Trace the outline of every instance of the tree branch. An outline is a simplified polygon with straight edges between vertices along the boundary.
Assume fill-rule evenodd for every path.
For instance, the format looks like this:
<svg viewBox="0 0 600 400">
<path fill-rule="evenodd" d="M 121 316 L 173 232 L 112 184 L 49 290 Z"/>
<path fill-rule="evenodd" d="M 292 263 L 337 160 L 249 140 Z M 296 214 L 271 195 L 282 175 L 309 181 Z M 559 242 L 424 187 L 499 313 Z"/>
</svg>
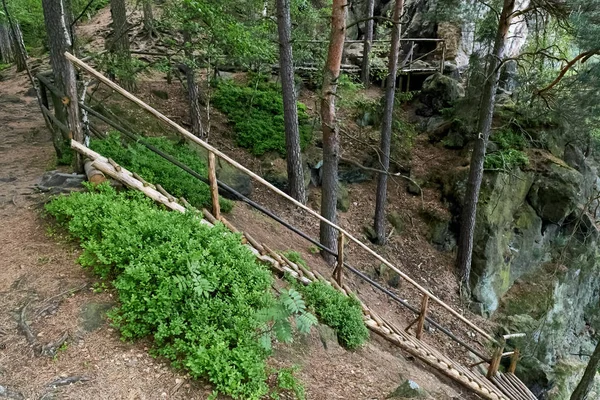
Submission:
<svg viewBox="0 0 600 400">
<path fill-rule="evenodd" d="M 586 61 L 591 57 L 596 54 L 600 54 L 600 47 L 580 54 L 573 59 L 565 65 L 559 74 L 556 79 L 543 89 L 537 90 L 536 94 L 540 95 L 543 93 L 548 91 L 558 84 L 569 70 L 580 60 L 582 60 L 582 63 Z"/>
</svg>

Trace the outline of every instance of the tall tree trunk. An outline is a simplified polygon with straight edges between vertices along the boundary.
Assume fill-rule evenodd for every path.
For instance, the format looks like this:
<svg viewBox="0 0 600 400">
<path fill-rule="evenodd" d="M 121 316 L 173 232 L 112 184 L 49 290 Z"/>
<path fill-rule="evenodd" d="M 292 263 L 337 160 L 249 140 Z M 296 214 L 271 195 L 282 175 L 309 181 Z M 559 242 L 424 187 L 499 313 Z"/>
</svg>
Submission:
<svg viewBox="0 0 600 400">
<path fill-rule="evenodd" d="M 116 55 L 116 60 L 120 65 L 120 70 L 125 71 L 118 76 L 120 84 L 127 90 L 132 91 L 135 89 L 135 81 L 131 67 L 130 45 L 128 32 L 130 27 L 127 21 L 127 13 L 125 0 L 111 0 L 110 3 L 113 26 L 113 38 L 110 49 L 112 53 Z"/>
<path fill-rule="evenodd" d="M 487 80 L 485 81 L 480 104 L 478 130 L 478 137 L 475 143 L 471 159 L 468 181 L 462 213 L 457 258 L 457 263 L 462 289 L 470 293 L 470 278 L 474 233 L 478 200 L 483 174 L 484 162 L 486 150 L 491 130 L 495 103 L 495 97 L 499 80 L 501 63 L 504 57 L 505 45 L 515 5 L 515 0 L 504 0 L 502 11 L 500 17 L 492 54 L 489 55 L 488 65 L 486 73 Z"/>
<path fill-rule="evenodd" d="M 390 161 L 390 154 L 394 105 L 397 73 L 398 69 L 398 58 L 401 32 L 400 19 L 403 12 L 404 0 L 395 0 L 391 46 L 389 54 L 387 83 L 385 95 L 385 105 L 381 130 L 381 140 L 380 140 L 382 171 L 384 172 L 379 173 L 376 200 L 374 224 L 376 235 L 376 242 L 381 245 L 385 244 L 386 239 L 385 224 L 385 210 L 387 194 L 387 187 L 388 173 Z"/>
<path fill-rule="evenodd" d="M 589 361 L 583 376 L 572 395 L 569 400 L 587 400 L 590 392 L 593 386 L 595 377 L 597 373 L 600 368 L 600 340 L 596 346 L 594 351 Z"/>
<path fill-rule="evenodd" d="M 363 51 L 363 55 L 361 73 L 361 80 L 365 88 L 368 88 L 370 85 L 370 54 L 372 45 L 373 37 L 374 22 L 373 18 L 374 14 L 374 6 L 375 0 L 368 0 L 366 5 L 367 7 L 367 11 L 366 16 L 368 19 L 366 22 L 366 29 L 364 41 Z"/>
<path fill-rule="evenodd" d="M 7 20 L 10 34 L 10 38 L 12 43 L 12 47 L 14 54 L 14 60 L 17 66 L 17 72 L 23 71 L 27 69 L 26 58 L 27 60 L 27 54 L 23 43 L 22 34 L 18 22 L 12 18 L 7 6 L 6 0 L 2 0 L 3 9 Z"/>
<path fill-rule="evenodd" d="M 13 62 L 14 60 L 13 42 L 11 36 L 10 29 L 8 23 L 4 21 L 0 21 L 0 60 L 2 63 L 9 64 Z"/>
<path fill-rule="evenodd" d="M 68 25 L 63 0 L 42 0 L 43 9 L 51 64 L 53 69 L 56 86 L 65 94 L 68 100 L 67 107 L 67 122 L 73 139 L 81 143 L 83 140 L 83 135 L 79 119 L 78 101 L 76 83 L 76 77 L 74 67 L 64 56 L 65 52 L 70 50 L 72 46 L 72 39 Z M 75 163 L 74 167 L 77 172 L 83 172 L 83 164 L 81 156 L 76 153 Z"/>
<path fill-rule="evenodd" d="M 194 68 L 188 67 L 186 71 L 186 81 L 188 89 L 188 93 L 190 109 L 190 116 L 192 128 L 192 133 L 196 136 L 200 138 L 204 138 L 204 134 L 203 127 L 201 117 L 201 109 L 199 101 L 200 97 L 199 89 L 196 80 L 196 74 Z"/>
<path fill-rule="evenodd" d="M 300 144 L 300 139 L 294 77 L 293 56 L 291 38 L 291 23 L 290 6 L 291 0 L 277 0 L 277 12 L 279 43 L 280 65 L 284 111 L 285 132 L 286 144 L 288 188 L 290 196 L 302 203 L 306 203 L 306 192 L 304 182 L 304 176 Z"/>
<path fill-rule="evenodd" d="M 15 59 L 18 73 L 27 69 L 27 61 L 28 55 L 24 43 L 22 33 L 19 22 L 13 20 L 12 28 L 13 32 L 14 47 L 16 50 L 16 55 Z"/>
<path fill-rule="evenodd" d="M 336 210 L 338 183 L 339 141 L 339 127 L 337 127 L 335 102 L 345 38 L 346 26 L 347 0 L 333 0 L 331 26 L 331 34 L 325 68 L 322 88 L 321 115 L 323 142 L 323 163 L 321 209 L 321 215 L 333 223 L 337 222 Z M 333 250 L 337 250 L 337 233 L 334 228 L 321 221 L 320 226 L 320 240 L 323 245 Z M 335 258 L 326 252 L 321 253 L 329 264 L 335 263 Z"/>
<path fill-rule="evenodd" d="M 191 35 L 189 31 L 184 31 L 183 34 L 185 54 L 187 63 L 184 65 L 188 94 L 189 106 L 189 110 L 192 128 L 192 133 L 199 138 L 204 138 L 204 132 L 201 118 L 200 93 L 198 85 L 196 81 L 195 62 L 193 53 L 191 49 Z"/>
<path fill-rule="evenodd" d="M 144 29 L 147 35 L 151 37 L 156 35 L 155 22 L 153 14 L 152 0 L 143 0 L 143 23 Z"/>
</svg>

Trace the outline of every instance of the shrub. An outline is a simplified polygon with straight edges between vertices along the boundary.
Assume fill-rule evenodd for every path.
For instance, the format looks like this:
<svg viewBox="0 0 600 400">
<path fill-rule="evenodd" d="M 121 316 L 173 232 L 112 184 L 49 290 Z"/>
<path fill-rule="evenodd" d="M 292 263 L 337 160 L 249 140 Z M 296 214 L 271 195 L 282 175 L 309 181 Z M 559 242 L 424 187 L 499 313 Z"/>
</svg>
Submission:
<svg viewBox="0 0 600 400">
<path fill-rule="evenodd" d="M 176 366 L 186 369 L 192 377 L 206 377 L 214 385 L 217 392 L 244 399 L 260 399 L 268 393 L 266 359 L 270 353 L 271 331 L 278 338 L 291 338 L 289 317 L 294 318 L 296 326 L 306 332 L 317 319 L 305 311 L 303 300 L 295 290 L 284 292 L 280 300 L 275 299 L 271 291 L 272 276 L 266 267 L 257 263 L 253 254 L 241 244 L 239 235 L 230 234 L 220 223 L 215 228 L 202 224 L 193 213 L 168 212 L 138 192 L 116 193 L 110 186 L 102 184 L 92 193 L 76 193 L 56 198 L 45 209 L 78 240 L 85 249 L 79 260 L 82 265 L 92 267 L 103 277 L 112 277 L 121 304 L 109 314 L 113 322 L 119 329 L 124 340 L 152 336 L 155 343 L 154 354 L 168 358 Z M 286 387 L 296 388 L 288 373 L 285 377 Z M 274 316 L 273 309 L 280 313 Z"/>
<path fill-rule="evenodd" d="M 484 163 L 484 167 L 488 169 L 504 169 L 508 170 L 514 168 L 528 165 L 529 161 L 527 155 L 522 151 L 527 147 L 528 143 L 523 136 L 509 129 L 503 129 L 494 133 L 492 139 L 498 146 L 500 150 L 486 155 Z"/>
<path fill-rule="evenodd" d="M 525 166 L 529 164 L 529 160 L 527 156 L 523 151 L 512 149 L 506 150 L 500 150 L 496 152 L 485 155 L 484 166 L 487 169 L 504 169 L 508 170 L 513 168 Z"/>
<path fill-rule="evenodd" d="M 314 309 L 316 314 L 321 321 L 335 330 L 340 344 L 348 349 L 356 349 L 368 340 L 369 336 L 368 330 L 364 323 L 363 318 L 362 309 L 358 300 L 352 296 L 346 296 L 328 284 L 318 281 L 305 286 L 298 285 L 299 290 L 303 295 L 308 305 Z"/>
<path fill-rule="evenodd" d="M 232 124 L 236 134 L 237 145 L 249 149 L 251 153 L 258 156 L 270 151 L 276 152 L 283 156 L 286 154 L 282 96 L 279 89 L 276 85 L 264 82 L 253 83 L 249 86 L 241 86 L 229 81 L 219 81 L 213 100 L 214 105 L 224 113 Z M 304 104 L 298 102 L 298 118 L 300 133 L 300 143 L 303 150 L 312 138 L 311 127 L 309 123 L 309 117 Z"/>
<path fill-rule="evenodd" d="M 111 158 L 129 170 L 137 173 L 149 182 L 161 184 L 168 192 L 177 197 L 184 197 L 194 206 L 198 208 L 206 207 L 210 209 L 212 204 L 209 186 L 193 177 L 186 172 L 136 142 L 123 147 L 120 137 L 117 133 L 111 133 L 106 140 L 92 140 L 91 148 L 103 155 Z M 207 168 L 205 162 L 199 154 L 184 144 L 178 144 L 164 137 L 153 137 L 143 139 L 188 166 L 202 176 L 207 176 Z M 220 198 L 219 202 L 222 212 L 230 212 L 234 203 L 226 199 Z"/>
</svg>

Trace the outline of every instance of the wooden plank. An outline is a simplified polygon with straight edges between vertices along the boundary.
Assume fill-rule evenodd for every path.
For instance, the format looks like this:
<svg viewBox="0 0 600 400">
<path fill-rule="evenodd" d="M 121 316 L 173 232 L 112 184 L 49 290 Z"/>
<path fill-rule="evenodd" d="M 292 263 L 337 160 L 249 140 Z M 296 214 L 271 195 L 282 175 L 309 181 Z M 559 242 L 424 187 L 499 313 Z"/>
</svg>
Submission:
<svg viewBox="0 0 600 400">
<path fill-rule="evenodd" d="M 220 210 L 219 198 L 218 189 L 218 183 L 216 175 L 216 164 L 215 155 L 213 152 L 209 152 L 208 163 L 208 178 L 211 191 L 211 198 L 212 202 L 213 214 L 216 219 L 220 219 L 221 215 Z"/>
<path fill-rule="evenodd" d="M 476 332 L 492 342 L 496 343 L 496 341 L 492 336 L 441 300 L 435 296 L 426 289 L 364 243 L 352 235 L 346 230 L 342 228 L 323 217 L 317 212 L 294 199 L 279 189 L 275 187 L 264 179 L 206 142 L 200 139 L 155 109 L 136 97 L 105 77 L 93 68 L 66 51 L 65 57 L 73 63 L 96 77 L 102 82 L 126 98 L 137 104 L 173 128 L 184 137 L 194 142 L 223 159 L 234 167 L 247 174 L 273 192 L 285 198 L 293 204 L 307 212 L 320 221 L 329 225 L 341 232 L 349 239 L 378 260 L 386 265 L 391 269 L 421 292 L 429 296 L 431 300 L 438 304 L 456 318 L 464 323 Z"/>
<path fill-rule="evenodd" d="M 429 297 L 426 295 L 423 296 L 420 313 L 418 319 L 416 330 L 416 338 L 420 340 L 422 336 L 425 320 L 428 310 Z"/>
</svg>

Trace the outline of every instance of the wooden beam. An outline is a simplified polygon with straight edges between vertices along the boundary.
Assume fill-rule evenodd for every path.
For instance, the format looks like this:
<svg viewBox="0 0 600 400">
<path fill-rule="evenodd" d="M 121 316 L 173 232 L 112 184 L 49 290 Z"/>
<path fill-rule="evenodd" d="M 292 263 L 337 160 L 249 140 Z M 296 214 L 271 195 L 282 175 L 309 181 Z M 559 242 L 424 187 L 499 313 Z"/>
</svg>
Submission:
<svg viewBox="0 0 600 400">
<path fill-rule="evenodd" d="M 516 348 L 513 353 L 511 358 L 511 362 L 507 371 L 509 373 L 515 373 L 516 369 L 520 356 L 520 350 L 517 348 Z"/>
<path fill-rule="evenodd" d="M 338 238 L 338 252 L 337 263 L 333 273 L 334 278 L 338 284 L 338 285 L 342 286 L 344 258 L 344 254 L 345 236 L 341 231 L 339 231 Z"/>
<path fill-rule="evenodd" d="M 123 183 L 129 187 L 140 191 L 154 200 L 163 204 L 174 211 L 185 212 L 185 208 L 179 204 L 174 202 L 170 202 L 168 198 L 156 190 L 149 186 L 145 186 L 142 182 L 134 178 L 131 172 L 122 167 L 119 170 L 106 158 L 86 147 L 82 144 L 74 140 L 71 140 L 71 147 L 83 156 L 88 158 L 93 161 L 91 165 L 106 175 Z"/>
<path fill-rule="evenodd" d="M 420 313 L 418 319 L 415 336 L 416 336 L 416 338 L 420 340 L 422 336 L 425 320 L 428 311 L 429 297 L 426 295 L 423 296 Z"/>
<path fill-rule="evenodd" d="M 302 209 L 322 222 L 327 224 L 345 234 L 347 238 L 395 272 L 422 293 L 427 295 L 433 301 L 446 310 L 456 318 L 493 343 L 498 343 L 491 335 L 438 298 L 386 259 L 374 251 L 364 243 L 342 228 L 323 217 L 316 211 L 299 202 L 261 177 L 206 142 L 200 139 L 164 115 L 132 94 L 125 90 L 79 59 L 66 51 L 65 57 L 73 63 L 97 78 L 103 83 L 123 96 L 146 110 L 168 125 L 172 127 L 184 137 L 212 152 L 239 170 L 247 174 L 273 192 L 285 198 L 293 204 Z"/>
<path fill-rule="evenodd" d="M 221 217 L 219 200 L 218 187 L 218 183 L 216 175 L 216 161 L 215 154 L 209 151 L 208 164 L 208 177 L 211 193 L 212 207 L 215 218 L 219 220 Z"/>
</svg>

